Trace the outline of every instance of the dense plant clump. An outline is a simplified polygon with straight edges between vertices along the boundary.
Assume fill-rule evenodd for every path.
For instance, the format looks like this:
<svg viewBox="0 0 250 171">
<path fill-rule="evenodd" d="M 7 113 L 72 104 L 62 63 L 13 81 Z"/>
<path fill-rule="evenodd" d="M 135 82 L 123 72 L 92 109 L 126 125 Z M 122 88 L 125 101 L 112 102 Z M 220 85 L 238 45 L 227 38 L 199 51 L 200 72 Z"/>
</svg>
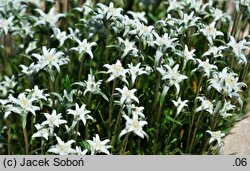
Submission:
<svg viewBox="0 0 250 171">
<path fill-rule="evenodd" d="M 93 155 L 98 154 L 217 154 L 223 143 L 223 138 L 232 126 L 244 113 L 244 106 L 246 102 L 250 44 L 250 0 L 227 1 L 203 0 L 179 0 L 159 1 L 147 0 L 100 2 L 89 0 L 85 1 L 29 0 L 0 0 L 0 132 L 0 154 L 57 154 L 62 155 L 75 154 L 82 155 L 89 154 Z"/>
</svg>

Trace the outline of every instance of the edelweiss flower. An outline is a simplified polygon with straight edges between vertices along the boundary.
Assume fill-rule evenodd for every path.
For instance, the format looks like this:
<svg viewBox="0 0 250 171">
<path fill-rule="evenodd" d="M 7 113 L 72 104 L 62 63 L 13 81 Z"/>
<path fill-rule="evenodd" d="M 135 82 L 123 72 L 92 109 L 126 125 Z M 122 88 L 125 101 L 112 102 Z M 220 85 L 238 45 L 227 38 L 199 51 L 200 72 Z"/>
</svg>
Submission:
<svg viewBox="0 0 250 171">
<path fill-rule="evenodd" d="M 229 71 L 229 68 L 225 67 L 221 72 L 218 72 L 214 73 L 212 78 L 210 79 L 209 80 L 210 85 L 208 87 L 209 90 L 211 87 L 215 88 L 218 92 L 230 97 L 231 98 L 236 98 L 242 107 L 243 103 L 240 97 L 240 94 L 242 87 L 246 87 L 246 84 L 242 82 L 238 82 L 239 78 L 238 78 L 236 73 L 232 72 Z"/>
<path fill-rule="evenodd" d="M 162 76 L 162 80 L 168 80 L 167 86 L 168 85 L 170 87 L 174 85 L 176 88 L 176 94 L 178 94 L 180 90 L 180 88 L 179 83 L 183 81 L 183 80 L 188 78 L 188 77 L 179 73 L 178 68 L 179 70 L 179 66 L 178 64 L 173 67 L 175 68 L 172 68 L 168 65 L 163 65 L 163 67 L 157 67 L 157 69 L 160 73 Z M 166 68 L 167 70 L 167 71 L 165 70 Z"/>
<path fill-rule="evenodd" d="M 234 115 L 232 114 L 227 112 L 233 110 L 237 107 L 234 105 L 232 105 L 230 101 L 226 101 L 225 99 L 224 104 L 222 108 L 219 112 L 223 119 L 224 118 Z"/>
<path fill-rule="evenodd" d="M 95 137 L 93 137 L 93 141 L 89 140 L 86 141 L 90 144 L 91 151 L 91 155 L 94 155 L 98 153 L 104 153 L 108 155 L 111 153 L 107 150 L 110 148 L 111 148 L 113 147 L 109 145 L 105 145 L 111 140 L 107 139 L 103 141 L 101 141 L 99 136 L 97 133 Z"/>
<path fill-rule="evenodd" d="M 212 10 L 212 14 L 214 18 L 214 20 L 215 22 L 219 20 L 227 15 L 226 13 L 223 13 L 223 11 L 217 8 L 216 8 Z"/>
<path fill-rule="evenodd" d="M 144 11 L 142 12 L 138 12 L 128 11 L 127 14 L 130 14 L 133 18 L 135 20 L 141 21 L 145 23 L 146 25 L 148 23 L 147 18 L 145 16 L 146 13 Z"/>
<path fill-rule="evenodd" d="M 89 75 L 88 73 L 88 80 L 83 82 L 77 82 L 73 84 L 78 85 L 85 88 L 85 89 L 83 94 L 86 95 L 89 91 L 89 93 L 98 94 L 102 96 L 105 100 L 109 101 L 109 100 L 105 94 L 103 93 L 102 92 L 100 88 L 100 86 L 102 82 L 102 80 L 98 80 L 96 83 L 95 78 L 95 77 L 92 73 L 92 71 Z"/>
<path fill-rule="evenodd" d="M 226 135 L 220 131 L 213 131 L 207 130 L 209 131 L 205 131 L 211 135 L 211 137 L 209 141 L 209 145 L 210 144 L 214 141 L 216 140 L 218 144 L 219 148 L 222 144 L 222 140 L 220 139 Z"/>
<path fill-rule="evenodd" d="M 34 89 L 30 90 L 31 89 L 26 89 L 27 92 L 31 92 L 32 93 L 31 96 L 39 100 L 42 99 L 46 101 L 47 101 L 47 98 L 48 94 L 44 94 L 44 90 L 40 90 L 36 84 L 34 87 Z"/>
<path fill-rule="evenodd" d="M 204 97 L 199 97 L 195 98 L 199 100 L 200 102 L 201 100 L 201 106 L 200 106 L 197 108 L 196 108 L 194 112 L 196 113 L 202 111 L 206 111 L 210 113 L 211 114 L 213 114 L 213 111 L 214 107 L 212 102 L 216 101 L 215 100 L 211 102 L 211 101 L 208 100 Z"/>
<path fill-rule="evenodd" d="M 184 28 L 192 27 L 197 25 L 196 23 L 199 19 L 200 21 L 200 17 L 198 17 L 194 16 L 194 11 L 192 11 L 189 15 L 186 13 L 182 13 L 182 19 L 180 20 L 180 24 L 183 24 L 184 26 Z M 182 12 L 181 10 L 180 12 Z"/>
<path fill-rule="evenodd" d="M 170 12 L 172 10 L 178 10 L 179 9 L 180 10 L 184 8 L 183 4 L 181 4 L 183 3 L 176 0 L 170 0 L 168 1 L 167 2 L 168 6 L 169 5 L 167 9 L 167 12 Z"/>
<path fill-rule="evenodd" d="M 134 105 L 134 104 L 131 105 L 132 113 L 133 115 L 137 115 L 143 117 L 141 118 L 145 118 L 145 115 L 143 113 L 144 107 L 142 106 L 139 107 Z"/>
<path fill-rule="evenodd" d="M 44 113 L 45 116 L 47 120 L 45 121 L 41 124 L 42 126 L 47 125 L 48 125 L 53 131 L 54 127 L 58 127 L 62 124 L 68 123 L 67 122 L 67 121 L 60 118 L 62 118 L 61 113 L 57 114 L 55 109 L 54 111 L 53 109 L 52 114 L 46 113 Z"/>
<path fill-rule="evenodd" d="M 136 89 L 129 90 L 125 85 L 123 88 L 123 89 L 118 88 L 114 88 L 121 93 L 121 95 L 120 104 L 123 105 L 124 103 L 128 103 L 128 104 L 132 102 L 133 101 L 137 102 L 138 104 L 139 102 L 138 98 L 133 94 L 136 92 Z"/>
<path fill-rule="evenodd" d="M 13 25 L 13 21 L 14 17 L 12 16 L 7 19 L 0 18 L 0 31 L 4 30 L 3 31 L 3 32 L 6 36 L 7 35 L 9 31 L 12 27 Z"/>
<path fill-rule="evenodd" d="M 194 72 L 197 70 L 202 70 L 204 72 L 204 76 L 207 76 L 208 79 L 210 77 L 210 73 L 213 72 L 213 71 L 218 69 L 217 66 L 209 63 L 209 59 L 206 59 L 206 61 L 201 61 L 200 59 L 196 59 L 199 63 L 198 67 L 195 69 L 191 71 Z"/>
<path fill-rule="evenodd" d="M 33 97 L 29 98 L 26 94 L 27 93 L 21 93 L 19 94 L 17 99 L 15 98 L 11 95 L 9 97 L 10 101 L 14 104 L 20 106 L 21 110 L 22 109 L 19 114 L 30 112 L 35 116 L 36 115 L 35 111 L 41 109 L 38 107 L 33 105 L 34 102 L 38 100 L 37 99 Z"/>
<path fill-rule="evenodd" d="M 77 146 L 76 147 L 75 152 L 76 150 L 76 155 L 87 155 L 85 154 L 89 151 L 86 149 L 82 151 L 81 148 L 82 147 Z"/>
<path fill-rule="evenodd" d="M 215 36 L 223 36 L 224 34 L 216 29 L 215 26 L 215 24 L 217 23 L 213 22 L 211 23 L 207 26 L 204 26 L 206 27 L 200 30 L 204 35 L 205 36 L 206 36 L 210 44 L 213 44 L 213 40 L 217 37 Z"/>
<path fill-rule="evenodd" d="M 96 83 L 95 78 L 95 76 L 91 74 L 88 74 L 88 79 L 87 81 L 83 81 L 85 82 L 85 86 L 86 88 L 84 92 L 84 94 L 85 96 L 87 92 L 94 93 L 92 94 L 97 94 L 101 93 L 100 85 L 101 85 L 102 80 L 98 80 Z"/>
<path fill-rule="evenodd" d="M 30 54 L 28 53 L 36 49 L 37 47 L 36 43 L 38 42 L 36 41 L 32 41 L 32 43 L 31 41 L 25 51 L 25 54 Z"/>
<path fill-rule="evenodd" d="M 43 51 L 42 55 L 38 54 L 33 54 L 31 55 L 38 59 L 37 64 L 36 66 L 33 66 L 39 70 L 42 69 L 49 71 L 47 72 L 51 72 L 53 66 L 58 70 L 56 71 L 60 72 L 60 66 L 68 63 L 69 59 L 63 56 L 65 54 L 62 52 L 56 52 L 56 48 L 48 49 L 44 46 L 43 45 L 42 50 Z"/>
<path fill-rule="evenodd" d="M 230 41 L 227 45 L 233 49 L 233 52 L 238 59 L 240 63 L 242 63 L 246 64 L 247 62 L 246 56 L 243 51 L 249 49 L 250 49 L 249 44 L 250 46 L 250 42 L 246 42 L 246 40 L 244 39 L 240 41 L 237 43 L 235 39 L 233 38 L 235 37 L 230 36 Z"/>
<path fill-rule="evenodd" d="M 111 74 L 107 81 L 108 82 L 109 82 L 115 79 L 116 78 L 121 78 L 121 80 L 125 82 L 127 85 L 128 83 L 126 79 L 126 76 L 127 70 L 123 68 L 121 63 L 120 60 L 117 60 L 116 64 L 108 65 L 110 64 L 105 64 L 104 67 L 105 67 L 109 70 L 106 72 Z"/>
<path fill-rule="evenodd" d="M 36 26 L 39 25 L 46 25 L 46 23 L 48 23 L 53 27 L 55 27 L 55 24 L 58 22 L 59 18 L 66 16 L 63 14 L 57 14 L 55 13 L 55 9 L 53 6 L 48 13 L 49 14 L 45 14 L 41 9 L 35 9 L 35 11 L 37 11 L 40 15 L 40 16 L 34 25 Z"/>
<path fill-rule="evenodd" d="M 65 142 L 60 139 L 60 138 L 56 136 L 56 137 L 58 144 L 54 146 L 51 146 L 49 150 L 48 151 L 48 152 L 56 154 L 63 155 L 75 154 L 76 152 L 76 150 L 72 149 L 71 146 L 72 143 L 76 143 L 75 142 L 74 140 L 71 140 L 65 143 Z"/>
<path fill-rule="evenodd" d="M 31 66 L 26 67 L 28 66 L 22 65 L 18 65 L 22 68 L 21 73 L 22 73 L 21 76 L 23 74 L 28 75 L 32 75 L 34 73 L 38 72 L 40 68 L 36 65 L 34 65 L 36 64 L 32 62 L 30 65 Z"/>
<path fill-rule="evenodd" d="M 88 114 L 92 112 L 86 109 L 86 105 L 84 103 L 79 109 L 79 106 L 76 102 L 75 106 L 75 110 L 69 109 L 67 110 L 68 114 L 72 114 L 74 116 L 74 120 L 72 124 L 72 127 L 70 128 L 74 128 L 77 122 L 81 121 L 80 120 L 82 121 L 85 126 L 86 124 L 86 120 L 89 119 L 93 121 L 94 120 L 92 116 L 88 115 Z"/>
<path fill-rule="evenodd" d="M 211 55 L 212 59 L 213 58 L 223 57 L 222 53 L 222 49 L 223 50 L 227 47 L 223 46 L 215 47 L 217 46 L 211 46 L 208 50 L 208 51 L 203 54 L 202 57 Z"/>
<path fill-rule="evenodd" d="M 176 117 L 177 116 L 178 116 L 180 112 L 181 112 L 183 108 L 188 106 L 186 103 L 189 101 L 187 100 L 182 101 L 181 98 L 180 96 L 177 100 L 177 101 L 172 100 L 173 103 L 175 107 L 177 107 Z"/>
<path fill-rule="evenodd" d="M 59 47 L 63 45 L 66 39 L 68 39 L 68 37 L 66 31 L 62 31 L 58 28 L 56 28 L 56 30 L 53 36 L 52 34 L 52 37 L 55 37 L 59 42 Z"/>
<path fill-rule="evenodd" d="M 148 41 L 149 41 L 153 40 L 153 36 L 152 31 L 153 33 L 154 26 L 147 26 L 142 23 L 138 22 L 135 22 L 134 25 L 135 29 L 132 30 L 127 33 L 134 35 L 138 35 L 138 38 L 139 36 L 144 44 Z"/>
<path fill-rule="evenodd" d="M 47 141 L 50 134 L 49 130 L 50 129 L 46 127 L 39 124 L 35 124 L 37 125 L 33 125 L 36 127 L 37 131 L 37 132 L 32 135 L 32 138 L 41 137 L 45 138 Z"/>
<path fill-rule="evenodd" d="M 158 34 L 154 32 L 153 34 L 156 38 L 157 39 L 153 41 L 149 44 L 152 46 L 153 46 L 157 45 L 160 49 L 160 50 L 163 54 L 166 50 L 166 49 L 170 48 L 174 49 L 176 44 L 175 41 L 178 39 L 176 38 L 170 38 L 172 37 L 167 34 L 169 33 L 164 33 L 164 35 L 162 37 L 158 35 Z"/>
<path fill-rule="evenodd" d="M 145 133 L 142 128 L 143 128 L 143 126 L 147 124 L 147 122 L 142 120 L 139 120 L 138 115 L 134 114 L 133 115 L 132 119 L 127 116 L 128 115 L 123 115 L 123 116 L 126 121 L 126 125 L 125 129 L 123 129 L 119 135 L 119 138 L 126 134 L 130 132 L 132 132 L 142 138 L 147 137 L 147 139 L 149 138 L 147 134 L 146 135 L 146 131 Z"/>
<path fill-rule="evenodd" d="M 88 44 L 87 39 L 85 39 L 81 42 L 79 39 L 75 39 L 77 42 L 78 43 L 78 47 L 74 47 L 70 49 L 73 50 L 80 52 L 78 53 L 80 54 L 84 52 L 88 53 L 91 58 L 92 60 L 93 58 L 93 54 L 91 50 L 92 46 L 96 46 L 97 44 L 94 42 L 89 43 Z"/>
<path fill-rule="evenodd" d="M 194 59 L 195 55 L 194 52 L 197 50 L 193 49 L 190 51 L 189 52 L 188 47 L 186 44 L 185 46 L 183 54 L 184 56 L 184 61 L 188 62 L 189 60 L 193 60 L 191 61 L 196 62 L 195 57 Z"/>
<path fill-rule="evenodd" d="M 113 17 L 116 18 L 123 18 L 123 15 L 122 17 L 121 12 L 124 10 L 121 8 L 114 8 L 114 3 L 112 2 L 111 1 L 108 7 L 105 5 L 101 3 L 98 3 L 97 5 L 98 9 L 97 7 L 97 12 L 102 15 L 102 19 L 103 18 L 105 17 L 108 20 Z"/>
<path fill-rule="evenodd" d="M 17 85 L 17 81 L 16 83 L 15 79 L 14 75 L 10 77 L 10 78 L 6 76 L 2 77 L 4 78 L 2 80 L 0 76 L 0 97 L 4 97 L 8 95 L 8 93 L 12 92 L 12 89 Z"/>
<path fill-rule="evenodd" d="M 134 67 L 132 63 L 127 65 L 129 66 L 129 69 L 130 70 L 128 70 L 131 76 L 131 81 L 133 86 L 137 77 L 143 74 L 148 74 L 147 72 L 142 69 L 144 68 L 140 68 L 141 63 L 139 63 L 135 66 Z"/>
<path fill-rule="evenodd" d="M 123 53 L 121 57 L 122 58 L 123 58 L 129 54 L 131 54 L 133 56 L 137 56 L 138 51 L 135 45 L 135 42 L 130 42 L 128 39 L 124 40 L 122 38 L 118 37 L 119 43 L 120 45 L 124 45 L 124 48 L 121 49 L 123 49 Z"/>
</svg>

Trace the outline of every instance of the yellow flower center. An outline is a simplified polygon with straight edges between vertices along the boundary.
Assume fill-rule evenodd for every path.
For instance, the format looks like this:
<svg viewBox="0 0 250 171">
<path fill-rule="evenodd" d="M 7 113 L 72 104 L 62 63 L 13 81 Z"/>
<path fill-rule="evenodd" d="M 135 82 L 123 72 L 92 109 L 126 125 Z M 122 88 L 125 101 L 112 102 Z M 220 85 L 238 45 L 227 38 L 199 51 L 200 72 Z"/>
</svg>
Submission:
<svg viewBox="0 0 250 171">
<path fill-rule="evenodd" d="M 227 77 L 225 81 L 227 85 L 231 85 L 235 82 L 234 78 L 230 76 L 231 77 Z"/>
<path fill-rule="evenodd" d="M 174 80 L 178 80 L 179 76 L 179 73 L 175 71 L 172 73 L 172 77 Z"/>
<path fill-rule="evenodd" d="M 140 126 L 138 121 L 136 120 L 132 122 L 132 124 L 135 129 L 139 129 Z"/>
<path fill-rule="evenodd" d="M 131 93 L 129 89 L 126 93 L 126 97 L 130 97 L 131 95 Z"/>
<path fill-rule="evenodd" d="M 56 59 L 54 55 L 50 55 L 50 54 L 46 56 L 45 59 L 47 62 L 52 62 L 56 60 L 54 59 Z"/>
<path fill-rule="evenodd" d="M 114 69 L 116 72 L 120 72 L 122 69 L 123 68 L 119 65 L 115 65 L 114 68 Z"/>
<path fill-rule="evenodd" d="M 28 99 L 21 99 L 20 102 L 22 105 L 27 106 L 28 106 L 29 102 Z"/>
<path fill-rule="evenodd" d="M 61 151 L 65 151 L 67 149 L 67 145 L 66 144 L 63 144 L 59 145 L 60 152 Z"/>
</svg>

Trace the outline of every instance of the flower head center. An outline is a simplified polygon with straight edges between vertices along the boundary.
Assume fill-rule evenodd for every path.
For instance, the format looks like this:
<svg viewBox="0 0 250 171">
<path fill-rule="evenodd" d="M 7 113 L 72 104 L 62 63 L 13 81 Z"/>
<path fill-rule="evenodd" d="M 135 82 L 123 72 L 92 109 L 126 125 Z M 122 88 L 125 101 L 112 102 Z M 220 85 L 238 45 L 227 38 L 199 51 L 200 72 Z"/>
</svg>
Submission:
<svg viewBox="0 0 250 171">
<path fill-rule="evenodd" d="M 46 56 L 45 59 L 47 62 L 52 62 L 56 60 L 55 56 L 51 54 L 50 54 Z"/>
<path fill-rule="evenodd" d="M 140 127 L 138 120 L 134 120 L 132 123 L 132 124 L 135 129 L 139 129 Z"/>
<path fill-rule="evenodd" d="M 178 80 L 179 76 L 179 73 L 176 71 L 175 70 L 172 74 L 172 78 L 175 80 Z"/>
<path fill-rule="evenodd" d="M 26 98 L 22 99 L 21 98 L 20 102 L 22 105 L 27 106 L 29 105 L 29 103 L 28 99 L 24 99 Z"/>
<path fill-rule="evenodd" d="M 120 72 L 122 69 L 123 68 L 119 65 L 115 65 L 114 68 L 114 69 L 116 72 Z"/>
</svg>

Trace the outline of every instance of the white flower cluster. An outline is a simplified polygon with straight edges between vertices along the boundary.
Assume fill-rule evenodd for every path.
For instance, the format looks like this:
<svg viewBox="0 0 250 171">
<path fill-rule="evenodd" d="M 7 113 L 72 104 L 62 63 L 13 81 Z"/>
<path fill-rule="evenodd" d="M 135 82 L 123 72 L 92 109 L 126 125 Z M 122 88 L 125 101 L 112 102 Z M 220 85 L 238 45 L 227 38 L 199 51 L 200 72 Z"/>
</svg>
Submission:
<svg viewBox="0 0 250 171">
<path fill-rule="evenodd" d="M 82 7 L 77 7 L 69 13 L 60 13 L 60 7 L 56 6 L 54 0 L 46 0 L 51 5 L 45 9 L 40 8 L 41 0 L 0 0 L 0 32 L 1 40 L 0 65 L 2 73 L 0 73 L 0 109 L 4 114 L 4 120 L 13 121 L 8 115 L 17 114 L 21 115 L 23 128 L 29 127 L 27 120 L 32 122 L 37 131 L 31 133 L 33 142 L 38 138 L 42 138 L 42 142 L 48 153 L 63 155 L 73 154 L 84 155 L 108 154 L 126 151 L 128 139 L 134 140 L 141 139 L 140 143 L 146 143 L 145 136 L 153 149 L 145 151 L 157 151 L 158 146 L 171 147 L 170 142 L 178 141 L 175 145 L 186 143 L 182 136 L 174 141 L 169 141 L 181 131 L 188 138 L 186 146 L 190 145 L 189 152 L 191 152 L 195 140 L 204 135 L 205 129 L 211 136 L 209 144 L 216 140 L 219 146 L 223 145 L 221 138 L 226 135 L 220 131 L 213 131 L 220 129 L 227 117 L 232 117 L 243 108 L 243 89 L 247 87 L 243 81 L 248 72 L 250 43 L 250 35 L 236 33 L 242 25 L 230 18 L 230 14 L 212 1 L 192 0 L 170 0 L 162 3 L 158 8 L 167 7 L 163 14 L 154 11 L 149 14 L 139 8 L 148 8 L 142 1 L 138 7 L 138 11 L 127 11 L 112 2 L 106 5 L 101 3 L 95 4 L 90 0 L 86 1 Z M 249 0 L 235 1 L 236 8 L 250 11 Z M 117 137 L 124 137 L 124 142 L 116 142 Z M 196 131 L 202 131 L 200 136 L 196 136 Z M 52 146 L 53 139 L 58 143 Z M 88 135 L 94 135 L 92 141 Z M 172 130 L 179 132 L 172 135 Z M 108 138 L 102 141 L 99 137 Z M 33 115 L 30 120 L 29 113 Z M 163 140 L 159 143 L 161 135 Z M 135 147 L 135 142 L 130 148 Z"/>
</svg>

